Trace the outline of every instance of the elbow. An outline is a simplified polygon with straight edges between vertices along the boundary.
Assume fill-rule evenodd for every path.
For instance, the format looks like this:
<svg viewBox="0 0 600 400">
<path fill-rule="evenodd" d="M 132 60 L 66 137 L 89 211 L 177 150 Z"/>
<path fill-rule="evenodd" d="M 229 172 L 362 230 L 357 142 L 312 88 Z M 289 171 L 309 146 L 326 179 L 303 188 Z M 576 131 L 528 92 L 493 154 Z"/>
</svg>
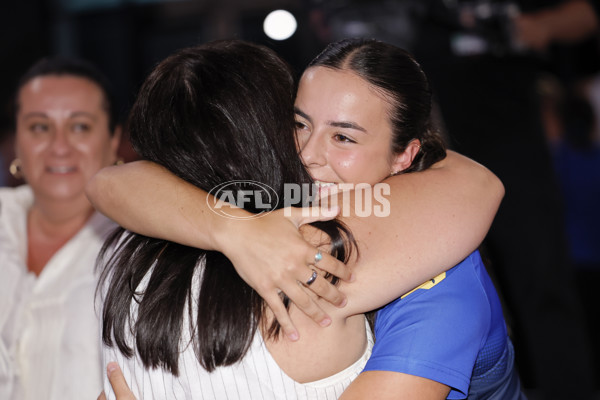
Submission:
<svg viewBox="0 0 600 400">
<path fill-rule="evenodd" d="M 85 193 L 88 199 L 95 209 L 102 212 L 103 208 L 103 196 L 107 195 L 110 191 L 108 185 L 109 181 L 106 177 L 106 169 L 111 167 L 106 167 L 97 172 L 87 183 L 85 187 Z"/>
<path fill-rule="evenodd" d="M 484 184 L 486 188 L 486 192 L 490 197 L 491 202 L 495 205 L 495 212 L 499 207 L 501 202 L 505 194 L 505 188 L 501 180 L 492 172 L 489 169 L 485 168 Z"/>
<path fill-rule="evenodd" d="M 502 182 L 497 176 L 490 172 L 492 175 L 492 180 L 491 184 L 493 188 L 492 189 L 493 192 L 496 196 L 499 202 L 502 200 L 505 194 L 505 188 Z"/>
<path fill-rule="evenodd" d="M 495 175 L 494 174 L 495 187 L 495 191 L 497 194 L 499 204 L 505 195 L 505 188 L 501 180 Z"/>
</svg>

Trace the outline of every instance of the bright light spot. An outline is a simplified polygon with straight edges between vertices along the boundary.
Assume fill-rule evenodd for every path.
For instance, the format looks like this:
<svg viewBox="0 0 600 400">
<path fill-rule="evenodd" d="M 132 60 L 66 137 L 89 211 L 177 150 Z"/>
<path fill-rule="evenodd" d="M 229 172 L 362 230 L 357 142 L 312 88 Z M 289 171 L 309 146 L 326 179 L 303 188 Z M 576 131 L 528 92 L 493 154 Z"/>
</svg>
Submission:
<svg viewBox="0 0 600 400">
<path fill-rule="evenodd" d="M 297 26 L 296 20 L 290 12 L 283 10 L 274 10 L 265 19 L 263 25 L 264 33 L 270 38 L 276 40 L 284 40 L 289 38 L 295 33 Z"/>
</svg>

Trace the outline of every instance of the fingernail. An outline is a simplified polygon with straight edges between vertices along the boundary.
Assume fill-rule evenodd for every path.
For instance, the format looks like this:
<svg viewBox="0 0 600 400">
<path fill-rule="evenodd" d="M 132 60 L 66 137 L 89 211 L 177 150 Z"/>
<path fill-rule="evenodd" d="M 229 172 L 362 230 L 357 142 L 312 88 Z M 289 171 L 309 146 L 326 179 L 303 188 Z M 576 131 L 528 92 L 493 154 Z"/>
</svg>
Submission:
<svg viewBox="0 0 600 400">
<path fill-rule="evenodd" d="M 320 324 L 322 327 L 326 327 L 330 325 L 331 324 L 331 320 L 330 318 L 327 318 L 323 319 L 320 323 Z"/>
<path fill-rule="evenodd" d="M 344 298 L 339 305 L 339 307 L 343 307 L 346 306 L 347 302 L 347 298 Z"/>
<path fill-rule="evenodd" d="M 118 364 L 115 362 L 109 362 L 107 366 L 107 372 L 109 377 L 112 373 L 113 372 L 118 369 Z"/>
<path fill-rule="evenodd" d="M 348 282 L 354 282 L 355 280 L 355 274 L 352 273 Z"/>
<path fill-rule="evenodd" d="M 297 332 L 293 332 L 288 335 L 289 340 L 293 341 L 297 341 L 299 338 L 298 334 Z"/>
</svg>

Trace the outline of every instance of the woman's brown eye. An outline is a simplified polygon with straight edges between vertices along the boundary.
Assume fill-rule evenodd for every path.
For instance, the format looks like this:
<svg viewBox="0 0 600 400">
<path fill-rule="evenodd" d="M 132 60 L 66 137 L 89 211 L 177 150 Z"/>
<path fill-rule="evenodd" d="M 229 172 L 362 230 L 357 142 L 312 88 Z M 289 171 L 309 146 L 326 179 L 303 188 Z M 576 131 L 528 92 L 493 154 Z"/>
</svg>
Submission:
<svg viewBox="0 0 600 400">
<path fill-rule="evenodd" d="M 46 124 L 39 123 L 35 123 L 30 126 L 30 130 L 35 133 L 44 133 L 48 131 L 49 129 L 48 125 Z"/>
<path fill-rule="evenodd" d="M 346 136 L 341 134 L 336 134 L 335 137 L 336 141 L 341 142 L 351 143 L 355 143 L 354 140 L 353 140 Z"/>
<path fill-rule="evenodd" d="M 78 132 L 87 132 L 90 130 L 90 126 L 87 124 L 83 123 L 73 124 L 73 131 Z"/>
</svg>

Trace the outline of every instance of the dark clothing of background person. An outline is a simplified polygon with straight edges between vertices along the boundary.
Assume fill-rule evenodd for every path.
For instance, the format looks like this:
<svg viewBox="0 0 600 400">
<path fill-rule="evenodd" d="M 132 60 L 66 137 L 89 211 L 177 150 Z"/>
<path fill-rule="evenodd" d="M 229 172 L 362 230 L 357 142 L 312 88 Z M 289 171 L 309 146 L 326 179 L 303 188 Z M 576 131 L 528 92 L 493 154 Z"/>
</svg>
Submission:
<svg viewBox="0 0 600 400">
<path fill-rule="evenodd" d="M 537 387 L 544 399 L 591 399 L 592 386 L 587 334 L 583 325 L 580 302 L 574 289 L 572 269 L 569 265 L 560 196 L 540 118 L 539 101 L 535 85 L 541 62 L 537 56 L 517 48 L 511 43 L 505 17 L 500 15 L 480 32 L 485 41 L 473 44 L 469 37 L 462 36 L 457 10 L 466 2 L 432 0 L 416 38 L 414 53 L 429 77 L 439 104 L 451 147 L 491 169 L 505 183 L 506 195 L 486 241 L 492 270 L 505 301 L 516 349 L 517 362 L 525 387 Z M 519 1 L 518 6 L 523 13 L 553 5 L 547 1 Z M 488 47 L 482 50 L 480 45 L 487 40 Z M 500 14 L 507 10 L 495 9 Z"/>
</svg>

